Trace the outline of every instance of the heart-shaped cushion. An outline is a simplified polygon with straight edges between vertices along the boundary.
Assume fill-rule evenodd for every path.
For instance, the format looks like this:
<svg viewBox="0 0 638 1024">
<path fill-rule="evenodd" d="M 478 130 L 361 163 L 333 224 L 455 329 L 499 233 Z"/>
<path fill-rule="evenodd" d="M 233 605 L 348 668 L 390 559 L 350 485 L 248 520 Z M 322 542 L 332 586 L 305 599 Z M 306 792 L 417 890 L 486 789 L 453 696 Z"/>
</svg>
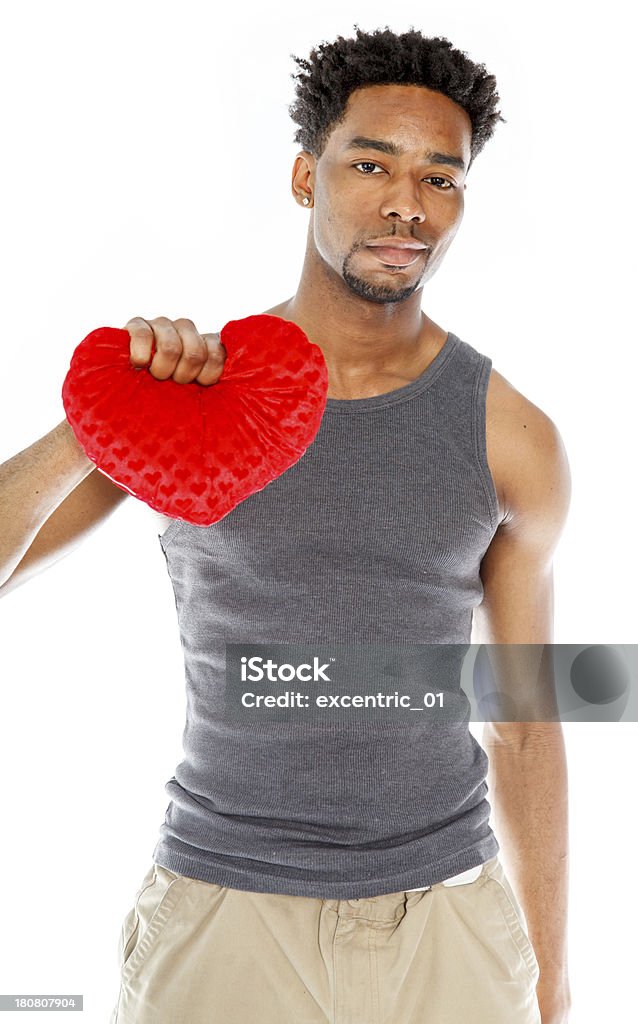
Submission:
<svg viewBox="0 0 638 1024">
<path fill-rule="evenodd" d="M 129 362 L 130 338 L 128 330 L 104 326 L 89 333 L 75 349 L 61 392 L 66 416 L 80 445 L 99 470 L 118 486 L 168 516 L 203 526 L 219 521 L 239 503 L 282 474 L 300 459 L 318 432 L 327 399 L 328 375 L 323 353 L 296 324 L 268 313 L 227 322 L 219 337 L 227 353 L 220 379 L 209 387 L 193 381 L 187 384 L 153 378 L 147 367 L 139 370 Z"/>
</svg>

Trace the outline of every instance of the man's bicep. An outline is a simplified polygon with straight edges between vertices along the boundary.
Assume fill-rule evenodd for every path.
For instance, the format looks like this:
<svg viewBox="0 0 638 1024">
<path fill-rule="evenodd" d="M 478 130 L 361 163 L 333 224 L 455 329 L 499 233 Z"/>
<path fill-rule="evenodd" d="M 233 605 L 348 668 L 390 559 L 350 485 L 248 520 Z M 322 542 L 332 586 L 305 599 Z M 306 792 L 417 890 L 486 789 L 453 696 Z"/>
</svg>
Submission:
<svg viewBox="0 0 638 1024">
<path fill-rule="evenodd" d="M 493 719 L 485 722 L 482 741 L 520 745 L 532 736 L 544 738 L 558 714 L 554 684 L 552 655 L 554 595 L 553 556 L 567 517 L 571 490 L 569 466 L 562 441 L 554 423 L 534 406 L 526 418 L 528 432 L 518 445 L 518 456 L 508 478 L 506 519 L 499 527 L 481 563 L 481 576 L 484 592 L 482 604 L 475 610 L 475 638 L 486 645 L 493 684 L 490 689 L 500 696 Z"/>
<path fill-rule="evenodd" d="M 484 594 L 482 603 L 474 612 L 479 642 L 501 644 L 551 643 L 553 638 L 553 555 L 566 522 L 571 492 L 571 480 L 567 456 L 559 432 L 548 416 L 532 406 L 527 417 L 526 434 L 509 469 L 505 484 L 507 516 L 498 529 L 482 561 L 480 571 Z"/>
</svg>

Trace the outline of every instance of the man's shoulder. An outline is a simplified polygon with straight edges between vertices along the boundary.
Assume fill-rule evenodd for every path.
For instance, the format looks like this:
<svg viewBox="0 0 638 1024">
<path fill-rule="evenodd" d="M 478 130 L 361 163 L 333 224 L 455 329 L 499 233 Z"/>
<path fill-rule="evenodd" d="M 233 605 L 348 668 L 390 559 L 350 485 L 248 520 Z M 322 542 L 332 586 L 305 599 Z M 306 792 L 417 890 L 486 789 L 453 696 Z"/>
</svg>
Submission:
<svg viewBox="0 0 638 1024">
<path fill-rule="evenodd" d="M 569 491 L 569 467 L 564 443 L 556 423 L 545 411 L 518 390 L 504 375 L 492 368 L 486 400 L 486 417 L 487 441 L 495 474 L 499 477 L 507 518 L 511 518 L 513 510 L 545 501 L 553 492 L 556 497 Z"/>
<path fill-rule="evenodd" d="M 502 374 L 492 366 L 486 399 L 486 415 L 494 427 L 516 442 L 525 441 L 540 442 L 559 432 L 557 426 L 548 414 L 519 390 Z M 510 437 L 513 430 L 514 438 Z"/>
</svg>

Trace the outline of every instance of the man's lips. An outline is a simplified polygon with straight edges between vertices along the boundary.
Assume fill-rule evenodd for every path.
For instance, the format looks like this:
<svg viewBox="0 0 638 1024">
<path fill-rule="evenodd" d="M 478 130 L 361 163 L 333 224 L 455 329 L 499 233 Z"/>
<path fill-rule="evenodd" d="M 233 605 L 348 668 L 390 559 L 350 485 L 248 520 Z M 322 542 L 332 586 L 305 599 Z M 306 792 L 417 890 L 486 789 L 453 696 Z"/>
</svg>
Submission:
<svg viewBox="0 0 638 1024">
<path fill-rule="evenodd" d="M 387 265 L 402 266 L 407 266 L 413 264 L 424 254 L 428 251 L 426 248 L 415 248 L 370 245 L 366 247 L 376 259 Z"/>
</svg>

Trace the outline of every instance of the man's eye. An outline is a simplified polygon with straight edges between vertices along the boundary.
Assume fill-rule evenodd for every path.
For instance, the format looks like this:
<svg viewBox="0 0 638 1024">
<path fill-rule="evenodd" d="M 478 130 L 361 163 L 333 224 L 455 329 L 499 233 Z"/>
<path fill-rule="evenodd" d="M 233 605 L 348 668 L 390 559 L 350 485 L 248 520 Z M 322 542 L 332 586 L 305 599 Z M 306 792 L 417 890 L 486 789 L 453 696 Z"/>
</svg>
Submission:
<svg viewBox="0 0 638 1024">
<path fill-rule="evenodd" d="M 357 167 L 361 167 L 365 166 L 372 167 L 377 167 L 381 166 L 375 163 L 371 162 L 360 162 L 352 166 Z M 364 173 L 368 173 L 366 172 L 361 172 Z"/>
<path fill-rule="evenodd" d="M 453 183 L 448 180 L 438 176 L 432 176 L 423 180 L 439 183 L 434 186 L 443 191 L 447 191 L 456 187 Z M 351 166 L 357 167 L 380 168 L 381 172 L 383 169 L 378 164 L 369 161 L 363 161 Z M 366 171 L 361 172 L 373 177 L 374 175 Z"/>
<path fill-rule="evenodd" d="M 447 190 L 457 187 L 447 179 L 443 179 L 442 177 L 438 177 L 434 176 L 424 180 L 442 183 L 443 187 L 440 185 L 436 186 L 443 189 L 441 190 Z"/>
</svg>

